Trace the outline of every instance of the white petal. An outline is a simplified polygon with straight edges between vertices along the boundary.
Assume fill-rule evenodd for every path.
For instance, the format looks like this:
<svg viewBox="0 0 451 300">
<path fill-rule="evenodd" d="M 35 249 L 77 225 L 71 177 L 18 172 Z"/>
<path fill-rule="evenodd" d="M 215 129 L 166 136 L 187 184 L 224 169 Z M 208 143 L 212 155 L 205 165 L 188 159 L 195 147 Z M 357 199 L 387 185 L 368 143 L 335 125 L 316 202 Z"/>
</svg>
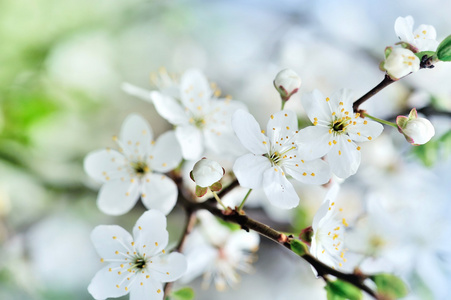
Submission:
<svg viewBox="0 0 451 300">
<path fill-rule="evenodd" d="M 235 162 L 233 167 L 233 171 L 239 182 L 242 187 L 251 188 L 260 188 L 262 185 L 263 174 L 267 169 L 271 168 L 271 164 L 267 157 L 251 154 L 247 154 L 238 158 Z"/>
<path fill-rule="evenodd" d="M 122 257 L 122 254 L 116 254 L 116 250 L 120 253 L 125 253 L 129 252 L 132 247 L 131 243 L 133 242 L 132 236 L 124 229 L 122 227 L 115 225 L 100 225 L 95 227 L 91 234 L 91 240 L 99 255 L 99 256 L 105 260 L 110 259 L 117 259 Z"/>
<path fill-rule="evenodd" d="M 309 126 L 299 131 L 297 138 L 296 144 L 297 144 L 300 156 L 301 157 L 306 160 L 311 160 L 319 158 L 323 156 L 330 151 L 331 147 L 328 143 L 333 141 L 333 134 L 329 134 L 329 130 L 327 127 L 319 126 Z"/>
<path fill-rule="evenodd" d="M 163 287 L 162 283 L 154 280 L 151 278 L 145 278 L 145 274 L 139 274 L 136 279 L 130 291 L 130 300 L 142 300 L 147 299 L 158 300 L 162 300 L 164 296 Z"/>
<path fill-rule="evenodd" d="M 232 126 L 238 138 L 244 147 L 254 154 L 264 154 L 268 152 L 269 142 L 268 138 L 262 133 L 259 125 L 253 116 L 247 112 L 243 110 L 237 110 L 232 117 Z"/>
<path fill-rule="evenodd" d="M 186 252 L 187 266 L 187 271 L 181 279 L 181 283 L 187 283 L 191 281 L 195 278 L 203 274 L 212 263 L 213 265 L 218 255 L 218 250 L 210 245 L 200 245 L 196 247 L 189 250 L 191 251 Z M 188 238 L 191 239 L 191 233 Z M 200 234 L 199 232 L 196 233 Z"/>
<path fill-rule="evenodd" d="M 287 180 L 280 168 L 271 168 L 264 171 L 262 183 L 264 191 L 270 203 L 277 207 L 285 209 L 289 209 L 297 206 L 299 202 L 299 198 L 291 183 Z"/>
<path fill-rule="evenodd" d="M 333 110 L 333 111 L 337 111 L 340 102 L 344 103 L 343 104 L 342 107 L 343 109 L 344 107 L 345 111 L 353 112 L 352 107 L 354 98 L 353 97 L 351 90 L 347 89 L 341 89 L 337 91 L 331 96 L 332 101 L 331 106 Z"/>
<path fill-rule="evenodd" d="M 291 137 L 297 131 L 298 127 L 297 116 L 293 111 L 289 110 L 284 110 L 276 113 L 271 116 L 267 124 L 267 135 L 271 141 L 272 145 L 275 145 L 277 140 L 278 142 L 280 138 L 286 138 L 286 136 Z"/>
<path fill-rule="evenodd" d="M 153 138 L 153 133 L 152 129 L 144 118 L 140 116 L 135 114 L 130 114 L 125 120 L 121 128 L 120 137 L 121 146 L 122 146 L 125 154 L 130 157 L 131 156 L 141 159 L 146 156 L 151 145 L 151 142 Z"/>
<path fill-rule="evenodd" d="M 198 186 L 204 187 L 208 187 L 217 182 L 222 178 L 224 174 L 224 170 L 220 164 L 216 161 L 205 158 L 203 158 L 196 163 L 193 168 L 192 172 L 192 176 Z"/>
<path fill-rule="evenodd" d="M 152 103 L 152 99 L 150 96 L 151 91 L 149 91 L 145 89 L 139 87 L 126 82 L 123 82 L 121 86 L 122 90 L 128 94 L 129 94 L 136 97 L 146 101 Z"/>
<path fill-rule="evenodd" d="M 248 152 L 242 145 L 238 139 L 234 132 L 226 132 L 222 131 L 220 135 L 216 129 L 214 132 L 206 129 L 203 132 L 205 141 L 205 145 L 208 150 L 214 153 L 219 154 L 232 155 L 236 157 Z"/>
<path fill-rule="evenodd" d="M 187 126 L 178 126 L 175 131 L 178 142 L 179 141 L 182 153 L 183 158 L 190 160 L 195 160 L 200 159 L 204 151 L 203 137 L 201 131 L 197 128 L 188 124 Z"/>
<path fill-rule="evenodd" d="M 189 117 L 188 116 L 179 102 L 178 102 L 173 98 L 156 91 L 154 91 L 150 94 L 153 101 L 155 108 L 159 114 L 161 116 L 165 119 L 170 123 L 174 125 L 184 125 L 188 124 Z"/>
<path fill-rule="evenodd" d="M 158 172 L 165 173 L 176 168 L 182 160 L 182 156 L 180 146 L 175 135 L 175 131 L 168 131 L 160 136 L 157 140 L 153 148 L 149 153 L 151 157 L 150 164 L 150 168 Z"/>
<path fill-rule="evenodd" d="M 331 173 L 329 165 L 325 161 L 318 159 L 311 161 L 303 161 L 300 159 L 296 158 L 289 161 L 289 163 L 284 164 L 287 173 L 297 180 L 304 183 L 311 184 L 324 184 L 328 182 L 331 177 Z"/>
<path fill-rule="evenodd" d="M 187 263 L 186 259 L 184 255 L 177 252 L 173 252 L 168 255 L 160 256 L 154 259 L 152 264 L 149 265 L 149 273 L 153 279 L 163 282 L 170 282 L 174 281 L 178 279 L 183 275 L 184 275 L 187 269 Z"/>
<path fill-rule="evenodd" d="M 91 152 L 85 157 L 84 162 L 84 169 L 87 174 L 92 178 L 101 182 L 107 182 L 108 180 L 112 180 L 120 178 L 124 172 L 119 171 L 118 168 L 122 168 L 126 163 L 125 159 L 123 155 L 117 151 L 110 149 L 104 149 Z"/>
<path fill-rule="evenodd" d="M 319 120 L 328 121 L 332 122 L 332 111 L 330 106 L 330 102 L 325 100 L 329 98 L 324 97 L 322 93 L 317 90 L 312 91 L 314 92 L 303 95 L 301 99 L 302 106 L 303 106 L 308 116 L 312 123 L 314 122 L 316 117 Z"/>
<path fill-rule="evenodd" d="M 316 213 L 313 219 L 312 224 L 312 228 L 314 232 L 317 232 L 318 226 L 320 222 L 326 215 L 329 210 L 329 203 L 330 205 L 329 199 L 326 198 Z M 312 246 L 313 248 L 313 244 L 312 242 Z"/>
<path fill-rule="evenodd" d="M 137 250 L 141 253 L 146 253 L 146 256 L 149 257 L 161 252 L 167 245 L 168 241 L 168 233 L 166 229 L 166 217 L 159 211 L 151 209 L 153 210 L 146 211 L 137 221 L 133 229 L 133 234 L 135 241 L 135 246 Z"/>
<path fill-rule="evenodd" d="M 243 251 L 247 251 L 254 252 L 258 249 L 260 241 L 260 237 L 256 232 L 252 231 L 247 232 L 242 230 L 240 230 L 232 233 L 226 243 L 225 249 L 230 252 Z"/>
<path fill-rule="evenodd" d="M 139 195 L 139 185 L 136 181 L 131 183 L 129 178 L 124 178 L 124 181 L 120 180 L 109 181 L 103 185 L 99 192 L 97 203 L 98 207 L 103 213 L 111 215 L 121 215 L 127 213 L 136 203 L 138 199 Z"/>
<path fill-rule="evenodd" d="M 349 129 L 346 131 L 351 139 L 357 142 L 363 142 L 367 141 L 372 140 L 377 137 L 381 134 L 383 130 L 383 126 L 379 123 L 374 121 L 368 120 L 358 120 L 358 123 L 355 125 L 349 125 Z"/>
<path fill-rule="evenodd" d="M 119 275 L 117 272 L 110 272 L 108 266 L 107 266 L 96 273 L 90 284 L 88 288 L 89 293 L 96 299 L 116 298 L 127 294 L 129 291 L 125 290 L 126 284 L 121 284 L 128 275 L 128 272 L 124 272 Z M 119 288 L 115 286 L 119 284 Z"/>
<path fill-rule="evenodd" d="M 338 143 L 334 146 L 328 154 L 328 159 L 332 172 L 339 177 L 344 179 L 356 173 L 360 164 L 361 154 L 354 142 L 349 142 L 344 135 L 338 139 Z"/>
<path fill-rule="evenodd" d="M 209 103 L 212 96 L 212 92 L 206 78 L 200 70 L 194 69 L 190 69 L 185 72 L 182 77 L 180 86 L 181 92 L 181 99 L 184 106 L 188 108 L 191 112 L 195 112 L 199 111 L 199 107 L 202 110 L 208 110 Z"/>
<path fill-rule="evenodd" d="M 178 194 L 177 187 L 173 180 L 166 176 L 162 174 L 153 173 L 149 173 L 143 180 L 142 185 L 142 190 L 141 199 L 146 208 L 151 209 L 155 209 L 160 211 L 166 215 L 170 213 L 175 205 L 177 198 Z"/>
<path fill-rule="evenodd" d="M 417 29 L 413 32 L 414 36 L 419 36 L 418 40 L 426 40 L 430 39 L 435 40 L 437 36 L 434 26 L 430 25 L 420 24 Z M 430 51 L 434 51 L 436 49 L 429 49 L 430 50 Z M 422 51 L 427 50 L 428 50 L 427 48 Z"/>
<path fill-rule="evenodd" d="M 396 34 L 399 38 L 401 41 L 408 42 L 412 42 L 413 40 L 413 27 L 414 21 L 412 17 L 408 16 L 404 18 L 402 17 L 398 17 L 395 22 L 394 29 Z"/>
</svg>

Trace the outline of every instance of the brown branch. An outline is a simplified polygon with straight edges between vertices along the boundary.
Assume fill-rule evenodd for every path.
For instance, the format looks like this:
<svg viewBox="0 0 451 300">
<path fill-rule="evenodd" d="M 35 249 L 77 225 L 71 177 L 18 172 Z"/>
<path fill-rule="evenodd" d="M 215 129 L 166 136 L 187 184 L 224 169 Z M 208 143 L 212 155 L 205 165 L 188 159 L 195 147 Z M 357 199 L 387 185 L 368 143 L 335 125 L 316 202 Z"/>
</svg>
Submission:
<svg viewBox="0 0 451 300">
<path fill-rule="evenodd" d="M 368 92 L 353 103 L 353 109 L 354 113 L 359 111 L 359 106 L 372 97 L 380 91 L 395 81 L 392 79 L 387 75 L 385 75 L 384 79 L 375 87 Z"/>
<path fill-rule="evenodd" d="M 200 203 L 194 203 L 182 197 L 179 198 L 179 203 L 185 207 L 193 211 L 203 209 L 207 210 L 214 215 L 228 222 L 235 223 L 241 226 L 245 231 L 253 230 L 262 235 L 283 246 L 291 251 L 290 238 L 284 234 L 266 225 L 248 217 L 247 215 L 240 214 L 235 211 L 231 211 L 231 213 L 224 214 L 224 211 L 217 208 L 215 204 L 212 204 L 208 201 Z M 361 275 L 344 273 L 336 270 L 328 266 L 317 259 L 310 254 L 303 254 L 301 257 L 313 266 L 316 270 L 319 276 L 320 276 L 327 281 L 327 276 L 328 274 L 350 283 L 377 299 L 379 298 L 374 291 L 362 282 L 367 278 Z"/>
</svg>

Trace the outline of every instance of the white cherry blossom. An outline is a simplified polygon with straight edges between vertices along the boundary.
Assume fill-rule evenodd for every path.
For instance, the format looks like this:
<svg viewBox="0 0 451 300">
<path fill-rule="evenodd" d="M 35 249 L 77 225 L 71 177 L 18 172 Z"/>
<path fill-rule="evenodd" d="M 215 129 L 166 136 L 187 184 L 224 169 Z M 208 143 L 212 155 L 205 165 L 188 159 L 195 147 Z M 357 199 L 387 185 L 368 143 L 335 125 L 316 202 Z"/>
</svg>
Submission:
<svg viewBox="0 0 451 300">
<path fill-rule="evenodd" d="M 136 300 L 152 299 L 159 300 L 163 299 L 163 283 L 175 281 L 185 273 L 187 268 L 187 263 L 184 255 L 176 252 L 165 254 L 165 249 L 168 243 L 168 233 L 166 229 L 166 218 L 162 213 L 156 210 L 149 210 L 140 217 L 133 229 L 133 237 L 121 227 L 116 225 L 101 225 L 96 227 L 91 234 L 91 239 L 98 253 L 101 257 L 100 262 L 108 264 L 96 273 L 88 288 L 89 293 L 96 299 L 115 298 L 130 293 L 130 300 Z"/>
<path fill-rule="evenodd" d="M 233 129 L 241 142 L 251 153 L 245 155 L 238 158 L 233 166 L 233 170 L 241 186 L 254 189 L 262 187 L 270 202 L 277 207 L 288 209 L 297 206 L 299 202 L 299 198 L 292 185 L 287 178 L 287 174 L 300 182 L 311 184 L 325 184 L 330 178 L 330 167 L 323 161 L 309 159 L 299 153 L 297 144 L 298 134 L 297 118 L 294 112 L 287 110 L 280 111 L 270 117 L 268 122 L 266 136 L 264 130 L 260 130 L 258 123 L 252 115 L 242 110 L 238 110 L 233 116 L 232 121 Z"/>
<path fill-rule="evenodd" d="M 361 156 L 360 149 L 362 148 L 354 143 L 359 142 L 369 141 L 380 135 L 383 129 L 382 125 L 376 122 L 363 118 L 357 113 L 353 113 L 352 106 L 352 98 L 349 91 L 343 89 L 335 93 L 331 98 L 325 97 L 317 90 L 302 97 L 301 101 L 308 115 L 314 126 L 310 126 L 303 129 L 299 132 L 299 136 L 297 143 L 301 156 L 308 160 L 318 158 L 327 154 L 327 159 L 334 174 L 341 178 L 346 178 L 356 173 L 360 164 Z"/>
<path fill-rule="evenodd" d="M 169 213 L 175 205 L 178 193 L 176 185 L 170 178 L 163 174 L 177 167 L 181 160 L 181 151 L 173 131 L 166 132 L 153 142 L 153 132 L 146 120 L 137 115 L 131 115 L 126 118 L 122 126 L 119 138 L 114 137 L 119 146 L 119 152 L 109 148 L 95 151 L 88 154 L 84 161 L 84 168 L 88 175 L 94 179 L 104 183 L 100 190 L 97 200 L 97 205 L 102 212 L 112 215 L 120 215 L 129 211 L 141 196 L 143 204 L 149 209 L 153 208 L 159 210 L 165 214 Z"/>
<path fill-rule="evenodd" d="M 290 69 L 284 69 L 277 74 L 274 80 L 274 85 L 277 90 L 280 94 L 283 100 L 286 101 L 294 94 L 298 91 L 301 85 L 301 79 L 297 73 Z"/>
<path fill-rule="evenodd" d="M 204 187 L 208 187 L 217 182 L 222 178 L 224 174 L 224 170 L 218 162 L 209 159 L 203 158 L 196 163 L 193 168 L 192 175 L 194 180 L 198 186 Z"/>
<path fill-rule="evenodd" d="M 203 274 L 203 287 L 207 288 L 212 281 L 218 290 L 224 290 L 229 286 L 233 287 L 239 282 L 240 276 L 237 271 L 242 271 L 248 273 L 253 270 L 251 263 L 255 260 L 253 252 L 257 251 L 260 239 L 258 234 L 252 231 L 248 232 L 239 229 L 239 227 L 234 230 L 219 223 L 215 217 L 206 211 L 199 211 L 197 215 L 200 221 L 200 225 L 189 235 L 186 242 L 184 251 L 188 264 L 188 268 L 186 273 L 181 279 L 182 282 L 188 282 Z"/>
<path fill-rule="evenodd" d="M 334 268 L 342 267 L 342 263 L 347 261 L 344 257 L 345 252 L 344 243 L 344 228 L 348 226 L 347 220 L 339 215 L 343 208 L 338 208 L 335 202 L 334 202 L 339 190 L 339 186 L 336 184 L 331 187 L 326 196 L 323 203 L 315 215 L 312 224 L 313 233 L 310 251 L 312 255 L 324 263 Z"/>
<path fill-rule="evenodd" d="M 408 117 L 402 116 L 397 116 L 396 122 L 398 126 L 398 130 L 404 135 L 407 141 L 413 145 L 419 145 L 427 143 L 435 134 L 435 130 L 431 122 L 424 118 L 419 118 L 417 112 L 415 108 L 413 108 L 410 113 Z"/>
<path fill-rule="evenodd" d="M 383 69 L 385 69 L 387 73 L 393 80 L 397 80 L 411 73 L 417 72 L 420 68 L 420 60 L 411 50 L 403 48 L 394 48 L 386 58 L 385 62 L 383 64 Z"/>
<path fill-rule="evenodd" d="M 214 97 L 214 93 L 205 77 L 199 70 L 192 69 L 185 72 L 181 78 L 180 87 L 180 99 L 161 92 L 155 91 L 151 92 L 151 97 L 158 113 L 169 122 L 176 126 L 175 132 L 182 149 L 182 154 L 185 159 L 194 160 L 198 159 L 203 155 L 206 148 L 218 154 L 231 152 L 237 154 L 241 154 L 241 149 L 237 146 L 237 141 L 230 124 L 232 113 L 238 109 L 245 109 L 244 103 L 227 99 L 218 99 Z"/>
<path fill-rule="evenodd" d="M 436 39 L 437 36 L 435 28 L 431 25 L 425 25 L 423 24 L 419 26 L 413 31 L 414 20 L 412 16 L 408 16 L 406 17 L 398 17 L 395 22 L 394 29 L 397 35 L 402 42 L 408 43 L 414 47 L 419 51 L 435 51 L 439 43 Z"/>
</svg>

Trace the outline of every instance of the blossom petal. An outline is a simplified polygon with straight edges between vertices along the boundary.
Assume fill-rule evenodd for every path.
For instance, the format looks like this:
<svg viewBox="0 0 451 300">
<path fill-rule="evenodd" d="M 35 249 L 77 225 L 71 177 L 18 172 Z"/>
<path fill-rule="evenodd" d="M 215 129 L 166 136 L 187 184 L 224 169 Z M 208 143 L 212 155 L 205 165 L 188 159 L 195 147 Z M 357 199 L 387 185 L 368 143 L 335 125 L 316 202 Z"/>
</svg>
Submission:
<svg viewBox="0 0 451 300">
<path fill-rule="evenodd" d="M 178 279 L 183 275 L 184 275 L 187 269 L 187 262 L 185 256 L 182 254 L 177 252 L 173 252 L 168 255 L 164 255 L 153 258 L 153 262 L 149 265 L 148 269 L 150 274 L 152 278 L 158 281 L 165 282 L 170 282 L 174 281 Z"/>
<path fill-rule="evenodd" d="M 135 246 L 139 251 L 139 253 L 146 253 L 146 256 L 150 257 L 161 252 L 167 245 L 168 241 L 168 233 L 166 229 L 167 222 L 165 217 L 160 211 L 152 209 L 153 210 L 146 211 L 137 221 L 133 229 L 133 235 L 135 239 Z"/>
<path fill-rule="evenodd" d="M 330 104 L 333 111 L 338 111 L 338 107 L 340 103 L 343 103 L 341 107 L 345 109 L 345 111 L 352 112 L 352 107 L 354 98 L 353 97 L 351 90 L 347 89 L 341 89 L 333 93 L 330 99 L 333 99 Z"/>
<path fill-rule="evenodd" d="M 150 103 L 152 103 L 152 99 L 150 95 L 151 91 L 147 90 L 137 86 L 131 84 L 126 82 L 123 82 L 121 86 L 122 90 L 126 93 L 141 99 Z"/>
<path fill-rule="evenodd" d="M 402 17 L 398 17 L 395 22 L 394 29 L 396 34 L 401 41 L 403 41 L 407 42 L 413 40 L 414 36 L 413 35 L 413 27 L 414 21 L 412 17 L 413 16 L 408 16 L 404 18 Z"/>
<path fill-rule="evenodd" d="M 274 146 L 279 139 L 279 138 L 283 138 L 290 137 L 295 134 L 298 128 L 298 123 L 296 114 L 290 110 L 284 110 L 278 112 L 271 116 L 267 124 L 267 135 Z"/>
<path fill-rule="evenodd" d="M 233 171 L 239 182 L 242 187 L 251 188 L 261 188 L 262 184 L 263 175 L 266 170 L 271 168 L 271 164 L 267 157 L 251 154 L 247 154 L 238 158 L 235 162 L 233 167 Z"/>
<path fill-rule="evenodd" d="M 247 149 L 254 154 L 264 154 L 268 152 L 269 142 L 268 138 L 262 133 L 259 125 L 253 116 L 247 112 L 243 110 L 237 110 L 232 117 L 232 126 L 238 138 L 243 146 Z"/>
<path fill-rule="evenodd" d="M 98 271 L 95 275 L 88 287 L 88 292 L 92 295 L 94 299 L 116 298 L 127 294 L 129 291 L 125 289 L 126 285 L 121 283 L 125 280 L 128 275 L 128 272 L 124 272 L 120 274 L 116 272 L 109 272 L 109 266 L 107 266 Z"/>
<path fill-rule="evenodd" d="M 214 153 L 219 154 L 229 154 L 235 156 L 239 156 L 249 152 L 243 146 L 238 139 L 234 132 L 222 132 L 218 135 L 218 131 L 212 131 L 205 129 L 203 133 L 204 133 L 205 144 L 206 148 Z"/>
<path fill-rule="evenodd" d="M 98 207 L 103 213 L 111 215 L 121 215 L 127 213 L 136 203 L 139 197 L 139 186 L 136 180 L 132 183 L 130 179 L 124 178 L 124 181 L 120 180 L 109 181 L 103 185 L 98 194 L 97 203 Z"/>
<path fill-rule="evenodd" d="M 318 227 L 321 220 L 325 217 L 329 210 L 330 199 L 328 199 L 326 198 L 314 216 L 312 223 L 312 228 L 314 232 L 317 232 Z M 313 244 L 312 242 L 312 246 L 313 248 Z"/>
<path fill-rule="evenodd" d="M 164 296 L 163 287 L 162 283 L 154 280 L 151 277 L 147 278 L 142 274 L 138 274 L 138 275 L 130 291 L 130 300 L 140 300 L 147 299 L 158 300 L 162 300 Z"/>
<path fill-rule="evenodd" d="M 161 173 L 165 173 L 176 168 L 181 161 L 182 157 L 180 146 L 175 135 L 175 131 L 168 131 L 160 136 L 157 140 L 153 148 L 149 153 L 151 157 L 151 169 Z"/>
<path fill-rule="evenodd" d="M 247 232 L 240 230 L 232 233 L 228 239 L 225 246 L 226 251 L 232 254 L 242 250 L 254 252 L 258 249 L 260 241 L 260 237 L 256 232 L 252 231 Z"/>
<path fill-rule="evenodd" d="M 357 124 L 353 126 L 350 125 L 348 130 L 347 131 L 348 134 L 351 139 L 357 142 L 363 142 L 371 140 L 377 137 L 381 134 L 383 130 L 383 126 L 379 123 L 374 121 L 369 120 L 365 120 L 363 121 L 359 120 Z"/>
<path fill-rule="evenodd" d="M 175 131 L 176 137 L 180 144 L 181 149 L 183 158 L 190 160 L 195 160 L 199 159 L 202 155 L 204 151 L 204 147 L 202 133 L 199 129 L 190 125 L 185 126 L 178 126 Z"/>
<path fill-rule="evenodd" d="M 147 154 L 149 149 L 151 146 L 150 142 L 152 141 L 153 137 L 153 133 L 152 129 L 144 118 L 140 116 L 135 114 L 130 114 L 125 120 L 121 128 L 120 137 L 120 143 L 125 153 L 129 158 L 133 157 L 142 158 Z"/>
<path fill-rule="evenodd" d="M 269 201 L 275 206 L 285 209 L 290 209 L 298 205 L 299 201 L 299 198 L 291 183 L 287 179 L 280 168 L 270 168 L 265 171 L 263 175 L 262 185 L 265 193 Z"/>
<path fill-rule="evenodd" d="M 160 211 L 166 215 L 170 213 L 175 205 L 177 198 L 178 194 L 177 187 L 173 180 L 166 176 L 166 175 L 154 173 L 150 173 L 143 179 L 142 186 L 142 190 L 141 199 L 145 207 L 149 209 L 155 209 Z"/>
<path fill-rule="evenodd" d="M 302 96 L 301 101 L 303 107 L 312 123 L 314 123 L 316 119 L 328 122 L 332 122 L 332 112 L 330 104 L 331 101 L 327 101 L 328 98 L 324 97 L 322 93 L 318 90 L 314 90 L 313 92 L 306 94 Z"/>
<path fill-rule="evenodd" d="M 318 159 L 311 161 L 305 161 L 295 158 L 284 164 L 285 169 L 287 173 L 297 180 L 304 183 L 311 184 L 324 184 L 328 182 L 331 177 L 331 173 L 329 165 L 325 161 Z"/>
<path fill-rule="evenodd" d="M 356 173 L 360 164 L 361 154 L 354 142 L 350 142 L 344 137 L 338 138 L 338 142 L 331 150 L 328 154 L 328 159 L 332 172 L 339 177 L 344 179 Z"/>
<path fill-rule="evenodd" d="M 179 102 L 178 102 L 173 98 L 156 91 L 152 91 L 150 95 L 153 101 L 155 108 L 160 116 L 161 116 L 165 119 L 170 123 L 174 125 L 187 125 L 189 122 L 189 118 L 185 111 Z"/>
<path fill-rule="evenodd" d="M 130 251 L 132 247 L 131 243 L 133 242 L 132 236 L 124 229 L 122 227 L 115 225 L 100 225 L 95 227 L 91 234 L 91 240 L 97 252 L 101 258 L 105 260 L 110 259 L 117 259 L 119 254 L 116 254 L 116 250 L 120 253 L 125 253 Z"/>
<path fill-rule="evenodd" d="M 92 178 L 98 181 L 103 182 L 107 182 L 108 180 L 112 180 L 117 179 L 123 176 L 123 172 L 121 172 L 117 169 L 123 167 L 126 163 L 124 156 L 120 152 L 110 149 L 104 149 L 91 152 L 85 157 L 84 162 L 84 169 L 87 174 Z"/>
<path fill-rule="evenodd" d="M 299 131 L 296 142 L 299 150 L 300 157 L 306 160 L 311 160 L 319 158 L 325 155 L 332 148 L 329 144 L 333 139 L 333 135 L 330 133 L 328 128 L 323 126 L 309 126 Z"/>
<path fill-rule="evenodd" d="M 203 73 L 199 70 L 195 69 L 190 69 L 185 72 L 182 76 L 180 85 L 181 93 L 181 100 L 184 106 L 188 108 L 191 112 L 195 113 L 201 111 L 209 109 L 209 103 L 212 96 L 212 91 L 206 78 Z"/>
</svg>

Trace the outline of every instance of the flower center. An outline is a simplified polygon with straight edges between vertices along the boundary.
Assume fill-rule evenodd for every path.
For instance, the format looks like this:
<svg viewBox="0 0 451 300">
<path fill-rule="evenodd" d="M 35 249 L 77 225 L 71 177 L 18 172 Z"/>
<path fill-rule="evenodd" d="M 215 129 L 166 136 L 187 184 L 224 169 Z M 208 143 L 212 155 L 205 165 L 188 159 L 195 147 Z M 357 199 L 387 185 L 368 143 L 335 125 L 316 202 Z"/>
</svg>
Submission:
<svg viewBox="0 0 451 300">
<path fill-rule="evenodd" d="M 146 162 L 142 161 L 137 161 L 139 162 L 133 162 L 132 161 L 131 166 L 136 174 L 140 176 L 144 175 L 144 174 L 149 172 L 150 170 Z"/>
<path fill-rule="evenodd" d="M 147 261 L 144 257 L 138 256 L 136 256 L 134 260 L 132 268 L 135 268 L 141 270 L 147 267 L 146 266 Z"/>
<path fill-rule="evenodd" d="M 331 130 L 335 133 L 335 135 L 346 133 L 346 129 L 351 123 L 352 125 L 351 117 L 347 116 L 346 116 L 339 118 L 335 117 L 335 119 L 330 126 Z"/>
<path fill-rule="evenodd" d="M 204 118 L 202 117 L 191 117 L 189 121 L 192 124 L 196 127 L 200 129 L 201 129 L 205 126 L 206 122 Z"/>
<path fill-rule="evenodd" d="M 284 160 L 285 159 L 290 157 L 287 153 L 294 149 L 296 149 L 296 146 L 293 146 L 279 153 L 278 151 L 273 152 L 273 153 L 263 155 L 266 157 L 270 160 L 273 166 L 277 166 L 282 164 Z"/>
</svg>

